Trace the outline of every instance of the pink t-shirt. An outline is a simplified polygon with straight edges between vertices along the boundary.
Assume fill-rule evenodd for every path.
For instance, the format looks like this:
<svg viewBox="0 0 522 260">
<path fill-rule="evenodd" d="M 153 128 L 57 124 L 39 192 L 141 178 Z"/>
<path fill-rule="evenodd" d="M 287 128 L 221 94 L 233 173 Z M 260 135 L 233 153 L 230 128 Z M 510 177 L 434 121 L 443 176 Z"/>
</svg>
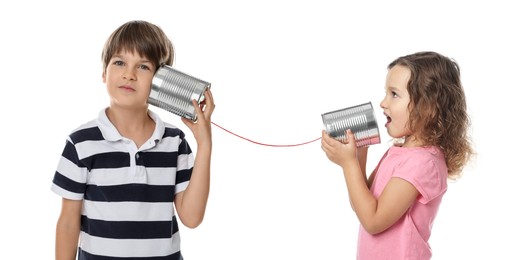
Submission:
<svg viewBox="0 0 522 260">
<path fill-rule="evenodd" d="M 430 259 L 432 255 L 430 246 L 428 242 L 434 220 L 437 214 L 442 197 L 447 189 L 447 180 L 448 174 L 443 152 L 438 147 L 424 147 L 406 148 L 393 146 L 386 152 L 378 166 L 377 172 L 370 190 L 377 199 L 379 197 L 389 180 L 393 177 L 401 178 L 411 183 L 421 193 L 404 215 L 393 225 L 386 230 L 376 235 L 371 235 L 360 225 L 357 258 L 361 260 L 379 260 L 412 259 L 417 260 Z"/>
</svg>

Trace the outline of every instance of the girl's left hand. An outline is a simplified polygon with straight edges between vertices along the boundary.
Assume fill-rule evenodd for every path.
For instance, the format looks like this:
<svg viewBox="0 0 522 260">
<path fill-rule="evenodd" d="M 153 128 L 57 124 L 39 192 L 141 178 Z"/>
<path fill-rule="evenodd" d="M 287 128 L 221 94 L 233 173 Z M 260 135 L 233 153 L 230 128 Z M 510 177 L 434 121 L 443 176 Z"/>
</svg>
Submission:
<svg viewBox="0 0 522 260">
<path fill-rule="evenodd" d="M 342 167 L 349 164 L 357 163 L 357 149 L 355 141 L 355 136 L 350 130 L 346 130 L 346 139 L 342 142 L 331 137 L 323 129 L 321 143 L 321 147 L 330 161 Z"/>
<path fill-rule="evenodd" d="M 191 100 L 197 114 L 197 119 L 195 122 L 189 119 L 181 118 L 183 122 L 192 132 L 196 141 L 199 145 L 206 143 L 211 143 L 211 116 L 215 108 L 214 100 L 210 89 L 207 89 L 204 94 L 205 98 L 198 106 L 197 100 Z"/>
</svg>

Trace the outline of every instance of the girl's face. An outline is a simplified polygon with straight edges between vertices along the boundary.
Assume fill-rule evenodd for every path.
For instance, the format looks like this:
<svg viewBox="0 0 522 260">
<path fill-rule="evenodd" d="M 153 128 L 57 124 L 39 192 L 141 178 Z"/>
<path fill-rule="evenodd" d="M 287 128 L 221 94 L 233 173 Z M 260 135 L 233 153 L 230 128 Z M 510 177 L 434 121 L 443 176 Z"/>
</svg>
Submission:
<svg viewBox="0 0 522 260">
<path fill-rule="evenodd" d="M 407 127 L 410 113 L 409 106 L 410 98 L 407 90 L 407 86 L 411 73 L 407 67 L 399 65 L 397 65 L 389 69 L 386 79 L 385 96 L 380 105 L 387 119 L 386 126 L 388 134 L 394 138 L 399 138 L 406 137 L 406 143 L 412 131 Z"/>
<path fill-rule="evenodd" d="M 105 72 L 102 75 L 103 81 L 106 85 L 110 98 L 111 106 L 115 106 L 132 109 L 147 107 L 147 102 L 151 87 L 152 79 L 155 73 L 155 68 L 152 62 L 138 55 L 136 52 L 123 51 L 116 54 L 110 60 Z"/>
</svg>

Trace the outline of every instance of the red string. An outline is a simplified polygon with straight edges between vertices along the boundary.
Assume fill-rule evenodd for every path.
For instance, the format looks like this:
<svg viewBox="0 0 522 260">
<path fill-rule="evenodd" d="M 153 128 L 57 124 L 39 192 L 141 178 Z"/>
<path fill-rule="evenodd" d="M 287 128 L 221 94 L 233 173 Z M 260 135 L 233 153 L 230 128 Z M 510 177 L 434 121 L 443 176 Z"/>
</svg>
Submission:
<svg viewBox="0 0 522 260">
<path fill-rule="evenodd" d="M 314 142 L 321 139 L 321 137 L 317 138 L 313 140 L 302 143 L 294 144 L 285 144 L 281 145 L 273 144 L 269 144 L 257 142 L 239 135 L 232 132 L 224 128 L 213 122 L 210 122 L 214 125 L 231 134 L 235 136 L 245 140 L 251 142 L 255 144 L 266 146 L 275 147 L 291 147 L 303 145 Z"/>
</svg>

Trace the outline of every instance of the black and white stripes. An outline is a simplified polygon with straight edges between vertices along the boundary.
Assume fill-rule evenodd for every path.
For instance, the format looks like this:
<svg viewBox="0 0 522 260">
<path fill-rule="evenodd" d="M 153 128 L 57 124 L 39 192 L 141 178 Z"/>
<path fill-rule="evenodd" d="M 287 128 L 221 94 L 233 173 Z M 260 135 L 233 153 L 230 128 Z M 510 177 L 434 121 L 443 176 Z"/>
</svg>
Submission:
<svg viewBox="0 0 522 260">
<path fill-rule="evenodd" d="M 130 256 L 151 257 L 167 257 L 157 259 L 179 259 L 179 232 L 173 202 L 176 193 L 184 191 L 189 182 L 194 162 L 194 156 L 181 130 L 165 123 L 150 110 L 149 113 L 156 123 L 156 128 L 151 139 L 139 148 L 130 140 L 121 136 L 107 118 L 103 110 L 97 119 L 83 125 L 71 133 L 66 143 L 53 180 L 52 190 L 64 198 L 83 201 L 79 254 L 85 259 L 117 259 Z"/>
</svg>

